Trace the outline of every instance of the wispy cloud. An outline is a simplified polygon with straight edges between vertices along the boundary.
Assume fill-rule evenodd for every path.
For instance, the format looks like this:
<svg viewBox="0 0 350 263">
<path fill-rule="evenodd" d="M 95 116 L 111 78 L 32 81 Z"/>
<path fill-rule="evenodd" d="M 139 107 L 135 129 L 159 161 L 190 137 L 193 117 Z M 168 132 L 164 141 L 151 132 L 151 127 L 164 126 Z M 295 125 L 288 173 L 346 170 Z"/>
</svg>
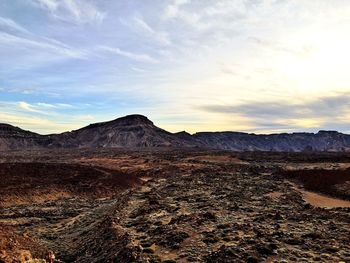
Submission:
<svg viewBox="0 0 350 263">
<path fill-rule="evenodd" d="M 105 17 L 105 13 L 100 11 L 91 1 L 85 0 L 32 0 L 40 7 L 47 11 L 48 11 L 49 15 L 56 19 L 68 22 L 72 22 L 80 24 L 85 23 L 101 23 Z"/>
<path fill-rule="evenodd" d="M 163 18 L 168 19 L 177 18 L 175 17 L 181 16 L 180 14 L 180 10 L 181 6 L 188 4 L 191 1 L 187 0 L 173 0 L 171 4 L 167 5 L 164 11 Z"/>
<path fill-rule="evenodd" d="M 43 103 L 45 102 L 30 103 L 23 101 L 21 101 L 17 103 L 18 108 L 27 112 L 31 112 L 40 114 L 44 115 L 48 115 L 53 114 L 53 111 L 65 109 L 69 109 L 74 108 L 74 106 L 69 104 L 61 103 Z M 6 104 L 9 105 L 9 103 Z"/>
<path fill-rule="evenodd" d="M 77 124 L 71 123 L 72 122 L 67 123 L 63 121 L 59 120 L 53 121 L 46 117 L 42 117 L 30 115 L 25 115 L 18 113 L 10 113 L 0 112 L 0 118 L 2 122 L 8 123 L 12 125 L 20 127 L 20 128 L 38 132 L 42 134 L 56 133 L 59 132 L 68 131 L 79 127 L 77 120 L 75 120 Z"/>
<path fill-rule="evenodd" d="M 97 49 L 104 51 L 105 51 L 119 55 L 127 58 L 133 60 L 141 62 L 155 63 L 160 62 L 147 54 L 143 54 L 126 51 L 116 47 L 101 46 Z"/>
<path fill-rule="evenodd" d="M 44 41 L 29 39 L 24 37 L 20 37 L 6 33 L 0 33 L 0 45 L 7 45 L 11 47 L 17 46 L 15 47 L 18 49 L 35 48 L 47 51 L 47 52 L 59 54 L 64 57 L 79 58 L 86 58 L 86 52 L 68 47 L 69 46 L 61 45 L 52 43 Z"/>
<path fill-rule="evenodd" d="M 30 32 L 23 27 L 11 19 L 10 18 L 2 17 L 0 15 L 0 31 L 8 31 L 6 30 L 17 32 L 28 33 Z"/>
<path fill-rule="evenodd" d="M 276 42 L 275 43 L 268 40 L 263 39 L 256 37 L 249 37 L 247 38 L 248 42 L 249 42 L 259 46 L 263 48 L 269 49 L 273 51 L 280 52 L 284 52 L 289 53 L 293 55 L 298 56 L 302 58 L 306 58 L 312 55 L 313 52 L 315 51 L 313 46 L 304 44 L 305 45 L 299 46 L 287 46 L 280 43 Z"/>
<path fill-rule="evenodd" d="M 47 103 L 39 102 L 35 104 L 31 107 L 37 107 L 41 109 L 61 109 L 74 108 L 74 106 L 69 104 L 63 103 Z"/>
<path fill-rule="evenodd" d="M 41 6 L 46 8 L 50 10 L 51 11 L 53 11 L 57 9 L 59 2 L 56 0 L 37 0 L 37 1 Z"/>
<path fill-rule="evenodd" d="M 120 19 L 121 23 L 127 26 L 133 30 L 134 31 L 150 40 L 155 42 L 160 45 L 167 46 L 171 44 L 171 41 L 167 32 L 161 30 L 157 30 L 153 28 L 139 15 L 135 15 L 130 19 Z"/>
<path fill-rule="evenodd" d="M 25 110 L 25 111 L 34 112 L 41 112 L 36 110 L 32 107 L 33 106 L 25 102 L 19 102 L 18 105 L 19 108 Z"/>
<path fill-rule="evenodd" d="M 0 101 L 0 123 L 8 123 L 19 127 L 25 129 L 45 134 L 67 131 L 82 127 L 95 119 L 94 115 L 84 114 L 78 114 L 72 117 L 68 109 L 78 109 L 75 105 L 60 103 L 47 103 L 41 102 L 35 103 L 31 103 L 23 101 L 16 102 L 10 101 Z M 78 108 L 82 108 L 81 104 Z"/>
<path fill-rule="evenodd" d="M 211 30 L 217 30 L 230 29 L 232 22 L 238 19 L 246 18 L 248 5 L 247 1 L 238 0 L 234 1 L 216 1 L 209 4 L 196 6 L 196 4 L 186 0 L 175 0 L 165 7 L 162 17 L 165 20 L 174 20 L 182 23 L 198 32 L 201 32 Z"/>
</svg>

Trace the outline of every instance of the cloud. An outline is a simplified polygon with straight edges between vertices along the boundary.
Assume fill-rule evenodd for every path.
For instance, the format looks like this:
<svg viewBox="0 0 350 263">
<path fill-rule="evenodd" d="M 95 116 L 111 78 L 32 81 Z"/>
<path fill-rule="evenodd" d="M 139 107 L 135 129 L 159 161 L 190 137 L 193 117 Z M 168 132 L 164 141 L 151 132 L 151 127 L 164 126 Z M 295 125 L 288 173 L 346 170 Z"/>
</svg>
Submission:
<svg viewBox="0 0 350 263">
<path fill-rule="evenodd" d="M 39 2 L 41 6 L 46 8 L 51 11 L 53 11 L 57 9 L 59 2 L 55 0 L 37 0 L 38 4 Z"/>
<path fill-rule="evenodd" d="M 32 104 L 22 101 L 21 101 L 17 103 L 18 108 L 24 112 L 35 113 L 42 115 L 49 115 L 53 113 L 49 111 L 57 107 L 56 106 L 51 104 L 44 103 L 40 103 Z"/>
<path fill-rule="evenodd" d="M 134 19 L 133 20 L 136 26 L 141 29 L 145 32 L 149 34 L 155 34 L 155 31 L 141 18 L 136 16 L 132 18 Z"/>
<path fill-rule="evenodd" d="M 148 71 L 144 69 L 136 67 L 131 67 L 131 71 L 132 70 L 139 73 L 147 73 Z"/>
<path fill-rule="evenodd" d="M 79 112 L 87 106 L 79 104 L 74 105 L 62 103 L 53 103 L 39 102 L 31 103 L 23 101 L 16 102 L 10 101 L 0 101 L 0 122 L 15 125 L 21 128 L 45 134 L 61 132 L 79 128 L 94 120 L 94 115 L 88 114 L 82 114 Z M 71 110 L 73 110 L 78 114 L 72 115 Z"/>
<path fill-rule="evenodd" d="M 25 102 L 19 102 L 18 105 L 18 107 L 26 111 L 35 112 L 37 111 L 34 109 L 33 108 L 31 105 Z"/>
<path fill-rule="evenodd" d="M 44 115 L 49 115 L 54 113 L 54 111 L 74 108 L 74 106 L 69 104 L 61 103 L 43 103 L 45 102 L 30 103 L 23 101 L 21 101 L 17 103 L 17 105 L 19 109 L 24 111 L 25 112 L 29 112 L 36 113 Z M 13 108 L 13 103 L 6 103 L 2 102 L 3 105 L 7 105 L 7 107 L 12 108 Z"/>
<path fill-rule="evenodd" d="M 51 126 L 49 121 L 46 119 L 41 118 L 33 116 L 20 116 L 16 114 L 6 113 L 0 113 L 0 117 L 3 123 L 9 123 L 18 126 L 37 126 L 35 127 L 44 126 Z"/>
<path fill-rule="evenodd" d="M 54 18 L 58 20 L 69 22 L 73 22 L 78 24 L 91 23 L 101 23 L 104 19 L 106 15 L 105 13 L 100 11 L 91 1 L 85 0 L 32 0 L 40 7 L 45 10 Z"/>
<path fill-rule="evenodd" d="M 105 51 L 119 55 L 127 58 L 133 60 L 141 62 L 156 63 L 160 62 L 147 54 L 135 53 L 122 50 L 116 47 L 100 46 L 99 49 L 103 51 Z"/>
<path fill-rule="evenodd" d="M 0 112 L 0 118 L 3 123 L 7 123 L 27 130 L 34 131 L 38 132 L 42 134 L 48 134 L 54 132 L 65 131 L 72 130 L 73 126 L 74 128 L 79 127 L 71 123 L 66 123 L 59 121 L 53 121 L 46 118 L 35 116 L 28 116 L 16 113 L 8 113 Z"/>
<path fill-rule="evenodd" d="M 315 99 L 307 102 L 295 103 L 269 101 L 260 102 L 256 101 L 235 106 L 219 105 L 213 105 L 205 106 L 204 109 L 211 112 L 232 113 L 240 113 L 251 117 L 268 118 L 274 117 L 279 118 L 285 118 L 309 116 L 325 116 L 332 117 L 340 115 L 348 111 L 350 107 L 350 94 L 343 94 L 334 96 Z"/>
<path fill-rule="evenodd" d="M 293 55 L 298 56 L 302 58 L 306 58 L 312 55 L 313 51 L 314 53 L 316 48 L 311 45 L 293 46 L 284 45 L 280 43 L 276 42 L 272 42 L 268 40 L 259 38 L 257 37 L 248 37 L 247 39 L 249 42 L 266 49 L 269 49 L 273 51 L 280 52 L 284 52 L 289 53 Z"/>
<path fill-rule="evenodd" d="M 342 124 L 350 124 L 350 93 L 345 93 L 332 96 L 314 99 L 307 102 L 294 103 L 270 101 L 262 102 L 254 101 L 247 103 L 232 106 L 228 105 L 209 105 L 200 108 L 206 112 L 217 113 L 226 115 L 239 114 L 248 118 L 256 125 L 255 129 L 278 128 L 284 129 L 303 128 L 325 128 L 329 127 L 335 123 Z"/>
<path fill-rule="evenodd" d="M 144 37 L 145 37 L 163 46 L 167 46 L 171 44 L 171 41 L 167 32 L 161 30 L 157 30 L 153 28 L 139 15 L 135 15 L 130 19 L 120 19 L 121 23 L 127 26 L 131 29 Z"/>
<path fill-rule="evenodd" d="M 173 3 L 172 3 L 167 6 L 166 6 L 163 17 L 166 19 L 171 19 L 177 17 L 179 13 L 179 10 L 181 6 L 189 3 L 191 1 L 187 0 L 174 0 Z"/>
<path fill-rule="evenodd" d="M 35 33 L 30 29 L 25 28 L 17 22 L 8 18 L 0 16 L 0 54 L 2 62 L 7 66 L 1 68 L 4 74 L 14 69 L 16 70 L 23 69 L 27 70 L 54 62 L 61 61 L 68 59 L 86 59 L 90 54 L 86 49 L 74 48 L 71 46 L 56 39 L 40 34 Z M 15 91 L 18 90 L 18 87 L 9 90 Z M 27 88 L 26 93 L 31 93 Z"/>
<path fill-rule="evenodd" d="M 203 5 L 199 4 L 193 1 L 178 1 L 174 0 L 173 2 L 165 7 L 161 18 L 166 21 L 174 21 L 182 23 L 191 28 L 198 33 L 202 33 L 208 31 L 225 31 L 229 30 L 234 26 L 233 22 L 247 17 L 249 9 L 249 7 L 254 7 L 249 2 L 244 0 L 226 1 L 205 2 Z"/>
<path fill-rule="evenodd" d="M 8 45 L 13 47 L 18 44 L 17 48 L 20 49 L 29 48 L 27 47 L 41 49 L 50 52 L 62 55 L 66 57 L 77 58 L 82 58 L 86 57 L 86 52 L 68 47 L 63 45 L 55 44 L 48 42 L 37 40 L 35 40 L 23 37 L 19 37 L 14 35 L 9 34 L 0 32 L 0 45 Z"/>
<path fill-rule="evenodd" d="M 16 32 L 29 33 L 26 29 L 11 19 L 3 17 L 0 17 L 0 31 L 3 30 L 8 30 Z"/>
<path fill-rule="evenodd" d="M 84 49 L 74 48 L 51 38 L 37 36 L 33 34 L 29 35 L 22 35 L 18 36 L 0 31 L 0 53 L 1 61 L 0 63 L 6 65 L 6 67 L 0 67 L 0 74 L 6 74 L 8 81 L 13 73 L 17 75 L 21 72 L 32 70 L 44 66 L 52 65 L 59 62 L 71 60 L 87 60 L 90 56 L 89 50 Z M 9 87 L 7 90 L 17 92 L 20 90 L 28 94 L 32 93 L 35 90 L 21 87 Z M 20 84 L 22 86 L 32 82 L 32 78 Z M 31 84 L 36 86 L 38 84 Z M 16 83 L 18 80 L 16 77 Z"/>
<path fill-rule="evenodd" d="M 39 108 L 44 110 L 47 109 L 67 109 L 74 108 L 74 106 L 69 104 L 63 103 L 47 103 L 40 102 L 36 103 L 31 107 L 35 106 L 33 107 Z"/>
<path fill-rule="evenodd" d="M 203 17 L 202 13 L 198 12 L 197 10 L 195 11 L 188 11 L 183 8 L 186 4 L 190 3 L 190 1 L 176 1 L 176 0 L 172 2 L 174 3 L 167 5 L 162 16 L 163 21 L 164 20 L 177 20 L 191 26 L 191 27 L 199 29 L 200 28 L 204 25 L 201 21 Z"/>
</svg>

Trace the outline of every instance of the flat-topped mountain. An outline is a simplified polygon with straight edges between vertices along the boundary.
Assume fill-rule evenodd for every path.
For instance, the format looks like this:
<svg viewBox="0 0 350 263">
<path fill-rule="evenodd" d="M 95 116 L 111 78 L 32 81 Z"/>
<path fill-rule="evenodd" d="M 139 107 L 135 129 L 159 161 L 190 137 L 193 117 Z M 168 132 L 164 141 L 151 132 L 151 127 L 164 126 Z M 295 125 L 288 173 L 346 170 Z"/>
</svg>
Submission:
<svg viewBox="0 0 350 263">
<path fill-rule="evenodd" d="M 333 131 L 320 131 L 317 133 L 287 133 L 264 135 L 251 134 L 234 132 L 202 132 L 194 134 L 194 137 L 208 147 L 213 148 L 240 151 L 289 151 L 293 152 L 310 151 L 350 151 L 350 135 L 340 133 Z"/>
<path fill-rule="evenodd" d="M 115 119 L 115 120 L 97 123 L 91 124 L 87 126 L 80 129 L 78 130 L 88 129 L 96 127 L 100 127 L 117 126 L 138 126 L 136 125 L 143 126 L 151 126 L 155 127 L 152 121 L 151 121 L 145 116 L 137 114 L 132 114 L 134 115 L 129 115 Z"/>
<path fill-rule="evenodd" d="M 308 151 L 350 151 L 350 135 L 343 134 L 335 131 L 320 131 L 317 133 L 287 133 L 264 135 L 251 134 L 238 132 L 200 132 L 192 135 L 186 132 L 171 133 L 156 126 L 146 116 L 134 114 L 123 117 L 110 121 L 91 124 L 80 129 L 59 134 L 45 135 L 41 135 L 12 126 L 8 124 L 0 124 L 0 150 L 43 148 L 89 148 L 110 147 L 133 148 L 158 147 L 198 147 L 239 151 L 289 151 L 293 152 Z"/>
<path fill-rule="evenodd" d="M 74 131 L 51 136 L 52 140 L 50 146 L 57 147 L 125 147 L 129 148 L 142 147 L 167 147 L 171 146 L 176 147 L 195 146 L 185 140 L 178 138 L 173 134 L 157 127 L 147 117 L 140 115 L 129 115 L 112 121 L 111 121 L 92 124 Z"/>
</svg>

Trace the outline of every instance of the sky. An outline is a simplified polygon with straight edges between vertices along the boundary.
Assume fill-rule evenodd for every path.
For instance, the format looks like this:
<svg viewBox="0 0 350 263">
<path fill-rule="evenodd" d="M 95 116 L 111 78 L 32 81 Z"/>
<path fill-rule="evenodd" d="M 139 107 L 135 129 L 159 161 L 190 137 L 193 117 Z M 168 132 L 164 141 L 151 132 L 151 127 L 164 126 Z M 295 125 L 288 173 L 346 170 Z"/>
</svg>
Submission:
<svg viewBox="0 0 350 263">
<path fill-rule="evenodd" d="M 0 0 L 0 121 L 43 134 L 55 133 L 76 129 L 91 123 L 104 121 L 130 114 L 144 114 L 161 128 L 174 132 L 186 130 L 191 133 L 202 131 L 237 131 L 263 133 L 332 130 L 350 133 L 350 1 L 345 0 L 119 0 Z"/>
</svg>

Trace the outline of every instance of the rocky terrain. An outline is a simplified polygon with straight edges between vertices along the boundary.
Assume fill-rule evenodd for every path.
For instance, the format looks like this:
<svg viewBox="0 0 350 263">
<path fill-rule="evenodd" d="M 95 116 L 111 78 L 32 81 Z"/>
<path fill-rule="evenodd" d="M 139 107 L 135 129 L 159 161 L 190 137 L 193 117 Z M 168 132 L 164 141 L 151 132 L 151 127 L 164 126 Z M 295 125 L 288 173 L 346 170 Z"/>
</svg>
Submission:
<svg viewBox="0 0 350 263">
<path fill-rule="evenodd" d="M 271 154 L 255 152 L 239 153 L 193 149 L 159 149 L 132 151 L 119 149 L 82 150 L 8 151 L 0 156 L 0 188 L 2 193 L 0 203 L 0 262 L 94 262 L 344 262 L 350 262 L 350 203 L 347 199 L 350 188 L 349 181 L 350 154 L 342 153 L 275 153 Z"/>
<path fill-rule="evenodd" d="M 12 126 L 8 124 L 0 124 L 0 150 L 19 149 L 36 148 L 42 146 L 43 148 L 46 144 L 45 136 L 40 135 L 29 131 L 23 130 L 17 127 Z"/>
<path fill-rule="evenodd" d="M 143 147 L 166 147 L 171 146 L 175 147 L 190 146 L 195 146 L 192 142 L 188 142 L 184 139 L 178 139 L 175 135 L 168 132 L 157 127 L 147 118 L 141 115 L 132 115 L 124 117 L 112 121 L 93 124 L 86 127 L 67 133 L 51 136 L 52 142 L 49 146 L 54 147 L 60 147 L 64 148 L 79 147 L 89 148 L 112 147 L 136 148 Z"/>
<path fill-rule="evenodd" d="M 192 135 L 186 132 L 172 133 L 166 131 L 154 125 L 147 117 L 140 115 L 130 115 L 110 121 L 92 124 L 77 130 L 72 131 L 59 134 L 41 135 L 20 129 L 7 124 L 0 124 L 0 150 L 47 149 L 68 148 L 129 148 L 176 147 L 217 149 L 241 151 L 309 152 L 322 151 L 335 152 L 339 152 L 350 151 L 350 135 L 343 134 L 335 131 L 320 131 L 317 133 L 290 133 L 262 135 L 234 132 L 200 132 Z"/>
<path fill-rule="evenodd" d="M 222 149 L 238 151 L 261 151 L 284 152 L 298 152 L 321 151 L 341 152 L 350 150 L 350 136 L 334 131 L 320 131 L 317 133 L 288 133 L 264 135 L 260 135 L 234 132 L 215 132 L 207 133 L 209 132 L 202 133 L 202 132 L 194 134 L 195 138 L 200 141 L 206 146 L 210 148 Z"/>
</svg>

